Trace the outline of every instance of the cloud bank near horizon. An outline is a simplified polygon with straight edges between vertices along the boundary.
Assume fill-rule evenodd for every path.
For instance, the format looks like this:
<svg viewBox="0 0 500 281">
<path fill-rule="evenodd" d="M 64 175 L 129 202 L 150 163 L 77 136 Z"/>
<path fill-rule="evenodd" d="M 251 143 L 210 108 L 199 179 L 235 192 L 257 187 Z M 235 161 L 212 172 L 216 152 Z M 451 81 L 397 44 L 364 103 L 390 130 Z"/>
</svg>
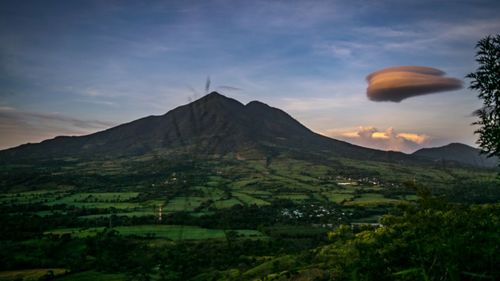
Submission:
<svg viewBox="0 0 500 281">
<path fill-rule="evenodd" d="M 71 117 L 56 113 L 31 112 L 23 111 L 10 107 L 0 106 L 0 131 L 3 135 L 0 145 L 0 150 L 14 147 L 23 143 L 31 143 L 40 142 L 44 140 L 49 139 L 62 135 L 85 135 L 109 128 L 115 125 L 114 123 L 96 120 L 90 120 Z"/>
<path fill-rule="evenodd" d="M 371 126 L 365 127 L 361 126 L 357 128 L 338 130 L 333 129 L 326 132 L 326 135 L 336 138 L 358 145 L 371 148 L 388 151 L 389 150 L 406 152 L 407 153 L 411 153 L 421 148 L 430 142 L 431 137 L 425 134 L 412 133 L 408 132 L 398 132 L 393 128 L 391 127 L 384 130 L 380 130 Z"/>
<path fill-rule="evenodd" d="M 368 83 L 367 96 L 370 100 L 377 102 L 385 101 L 398 102 L 411 97 L 461 89 L 464 83 L 459 79 L 448 77 L 444 77 L 445 73 L 441 70 L 429 67 L 419 66 L 397 66 L 383 69 L 369 74 L 366 78 Z"/>
</svg>

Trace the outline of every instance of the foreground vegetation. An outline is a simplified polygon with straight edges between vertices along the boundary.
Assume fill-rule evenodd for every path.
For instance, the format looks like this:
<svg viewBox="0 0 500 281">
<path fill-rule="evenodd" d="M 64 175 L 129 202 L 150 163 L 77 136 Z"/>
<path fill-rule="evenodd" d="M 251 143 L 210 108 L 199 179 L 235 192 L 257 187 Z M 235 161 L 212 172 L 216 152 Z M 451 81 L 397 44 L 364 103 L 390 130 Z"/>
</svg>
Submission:
<svg viewBox="0 0 500 281">
<path fill-rule="evenodd" d="M 382 280 L 495 280 L 500 278 L 500 271 L 497 266 L 500 262 L 500 204 L 467 205 L 447 203 L 434 198 L 425 198 L 412 205 L 402 205 L 381 219 L 381 225 L 341 225 L 328 233 L 297 227 L 263 229 L 273 238 L 253 239 L 234 231 L 226 232 L 224 239 L 206 240 L 168 240 L 150 236 L 129 236 L 111 228 L 105 228 L 91 236 L 72 235 L 68 233 L 52 233 L 39 238 L 19 241 L 1 241 L 0 260 L 4 271 L 0 275 L 1 280 L 7 276 L 22 276 L 29 273 L 24 280 L 30 280 L 34 270 L 13 270 L 13 268 L 39 268 L 46 275 L 38 276 L 40 280 L 155 280 Z M 42 268 L 61 268 L 49 271 Z"/>
<path fill-rule="evenodd" d="M 195 162 L 142 156 L 133 159 L 92 161 L 77 161 L 73 159 L 5 165 L 0 168 L 0 181 L 3 191 L 0 195 L 0 280 L 433 280 L 494 280 L 500 278 L 497 268 L 500 221 L 499 206 L 500 193 L 495 178 L 495 171 L 479 170 L 440 163 L 433 167 L 417 166 L 402 167 L 394 163 L 359 161 L 340 158 L 320 161 L 285 156 L 268 159 L 249 158 L 242 160 L 227 158 L 210 158 Z"/>
</svg>

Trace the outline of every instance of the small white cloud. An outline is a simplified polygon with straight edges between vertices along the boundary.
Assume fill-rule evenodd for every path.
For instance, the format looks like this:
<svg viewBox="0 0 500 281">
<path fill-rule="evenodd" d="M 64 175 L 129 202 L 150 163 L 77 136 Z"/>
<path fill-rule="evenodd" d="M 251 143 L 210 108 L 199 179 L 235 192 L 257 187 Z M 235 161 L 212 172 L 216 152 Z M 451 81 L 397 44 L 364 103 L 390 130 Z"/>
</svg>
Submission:
<svg viewBox="0 0 500 281">
<path fill-rule="evenodd" d="M 334 46 L 330 46 L 329 50 L 335 57 L 342 58 L 347 58 L 351 56 L 352 54 L 352 53 L 351 49 L 344 47 L 336 46 L 332 45 Z"/>
</svg>

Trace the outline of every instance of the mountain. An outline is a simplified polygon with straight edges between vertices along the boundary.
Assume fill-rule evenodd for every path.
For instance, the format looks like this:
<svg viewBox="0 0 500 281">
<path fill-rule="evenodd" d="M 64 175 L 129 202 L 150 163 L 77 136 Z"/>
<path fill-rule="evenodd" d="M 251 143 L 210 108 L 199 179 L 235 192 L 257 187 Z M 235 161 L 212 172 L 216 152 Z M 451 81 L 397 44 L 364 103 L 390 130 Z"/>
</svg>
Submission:
<svg viewBox="0 0 500 281">
<path fill-rule="evenodd" d="M 402 153 L 381 151 L 357 146 L 314 133 L 282 110 L 271 107 L 259 101 L 253 101 L 245 105 L 236 100 L 223 96 L 215 91 L 195 101 L 176 108 L 160 116 L 149 116 L 99 132 L 84 136 L 61 136 L 35 144 L 26 144 L 0 152 L 0 159 L 11 161 L 22 159 L 51 159 L 63 157 L 96 158 L 108 158 L 134 156 L 149 154 L 164 155 L 171 153 L 189 153 L 213 155 L 242 155 L 249 154 L 267 157 L 282 153 L 323 157 L 337 156 L 360 159 L 369 159 L 385 161 L 413 161 L 413 157 Z"/>
<path fill-rule="evenodd" d="M 496 157 L 491 157 L 489 158 L 485 155 L 480 153 L 480 150 L 470 146 L 464 144 L 458 143 L 452 143 L 441 147 L 429 148 L 421 149 L 413 153 L 413 155 L 426 158 L 431 159 L 435 161 L 452 161 L 472 166 L 489 168 L 493 168 L 497 166 L 500 160 Z"/>
</svg>

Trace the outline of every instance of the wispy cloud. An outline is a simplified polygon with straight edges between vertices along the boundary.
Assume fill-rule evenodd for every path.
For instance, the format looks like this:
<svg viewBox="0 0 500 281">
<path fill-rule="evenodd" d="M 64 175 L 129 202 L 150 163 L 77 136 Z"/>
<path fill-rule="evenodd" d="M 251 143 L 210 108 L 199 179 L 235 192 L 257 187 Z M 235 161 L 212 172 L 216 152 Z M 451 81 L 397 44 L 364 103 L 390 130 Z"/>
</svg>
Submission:
<svg viewBox="0 0 500 281">
<path fill-rule="evenodd" d="M 324 44 L 317 46 L 316 49 L 325 54 L 330 55 L 336 58 L 341 59 L 348 59 L 352 57 L 353 53 L 357 52 L 362 46 L 348 42 L 331 42 L 333 43 Z"/>
<path fill-rule="evenodd" d="M 77 99 L 74 101 L 79 102 L 86 103 L 90 104 L 101 105 L 112 107 L 116 107 L 119 105 L 115 102 L 102 100 L 93 100 L 87 99 L 89 100 L 81 99 Z"/>
<path fill-rule="evenodd" d="M 217 89 L 224 91 L 240 91 L 243 89 L 236 87 L 224 85 L 219 85 L 221 86 L 217 86 Z"/>
<path fill-rule="evenodd" d="M 0 149 L 9 147 L 23 143 L 30 142 L 37 142 L 60 135 L 82 135 L 91 133 L 111 127 L 116 124 L 109 122 L 94 120 L 80 119 L 66 116 L 56 113 L 31 112 L 21 111 L 11 107 L 2 106 L 0 109 L 0 135 L 3 135 L 0 139 Z"/>
<path fill-rule="evenodd" d="M 306 28 L 330 21 L 336 18 L 342 17 L 347 12 L 344 8 L 344 14 L 340 13 L 340 5 L 335 1 L 295 1 L 292 6 L 290 3 L 279 1 L 251 1 L 251 5 L 240 7 L 246 9 L 236 16 L 239 18 L 238 23 L 253 29 L 257 28 L 264 28 L 268 30 L 274 30 L 278 29 L 291 31 L 291 27 L 302 30 Z"/>
<path fill-rule="evenodd" d="M 287 111 L 294 112 L 304 112 L 311 111 L 311 112 L 324 110 L 329 109 L 342 108 L 346 108 L 351 107 L 359 101 L 359 97 L 354 96 L 351 98 L 338 97 L 326 98 L 284 98 L 280 99 L 279 103 L 279 107 Z"/>
</svg>

